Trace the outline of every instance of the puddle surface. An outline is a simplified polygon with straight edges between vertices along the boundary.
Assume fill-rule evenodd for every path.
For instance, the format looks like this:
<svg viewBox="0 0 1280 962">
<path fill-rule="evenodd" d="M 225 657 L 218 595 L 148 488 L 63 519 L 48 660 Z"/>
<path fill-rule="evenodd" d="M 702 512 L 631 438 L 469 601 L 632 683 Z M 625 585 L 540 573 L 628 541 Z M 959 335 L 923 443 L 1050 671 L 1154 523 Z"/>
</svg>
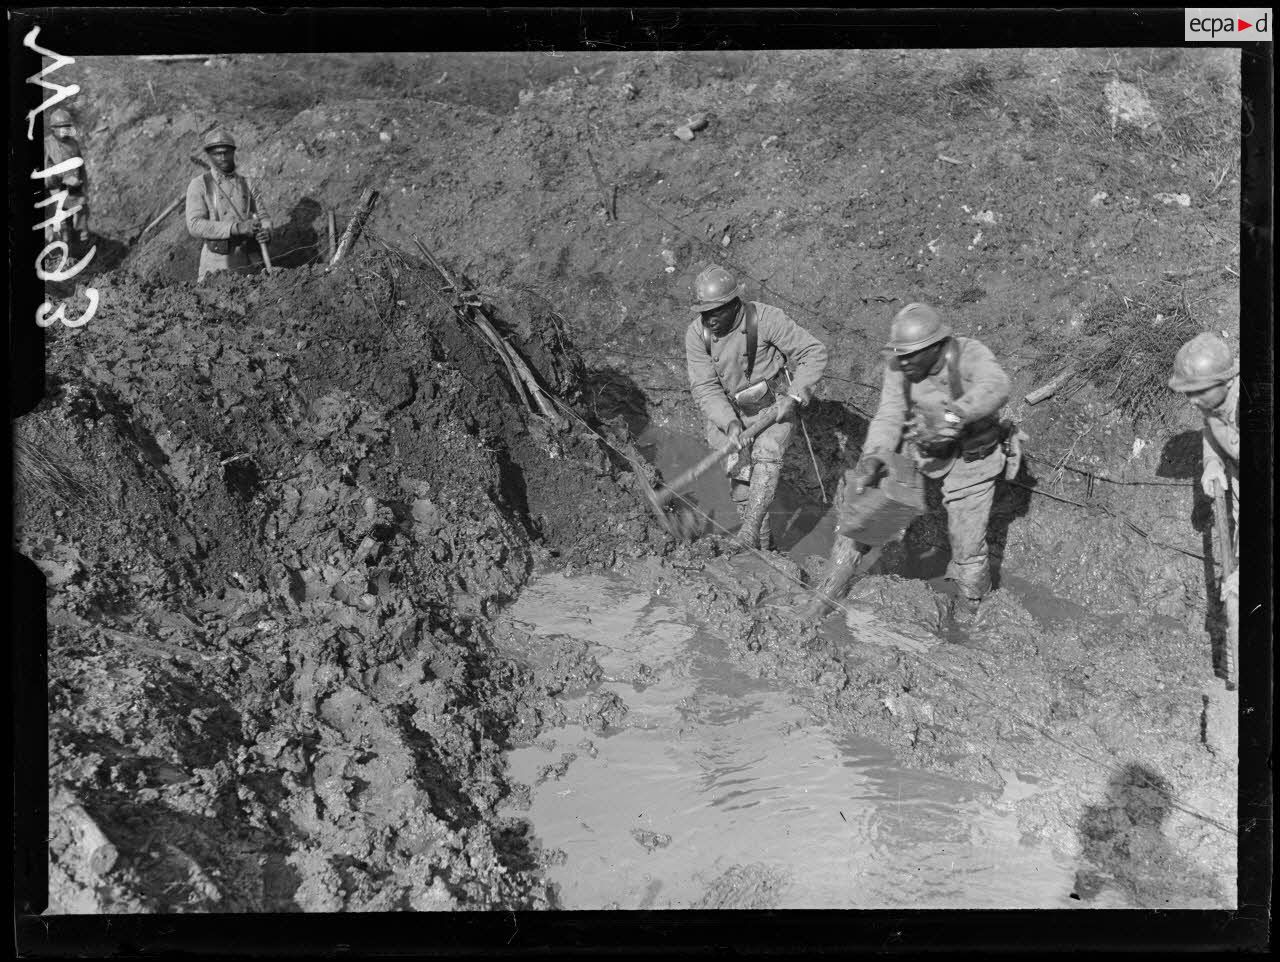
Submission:
<svg viewBox="0 0 1280 962">
<path fill-rule="evenodd" d="M 605 676 L 599 687 L 617 693 L 630 708 L 622 728 L 600 736 L 575 726 L 547 731 L 537 745 L 510 753 L 512 776 L 534 788 L 528 816 L 542 845 L 565 852 L 565 862 L 549 871 L 565 909 L 638 908 L 778 908 L 1069 907 L 1075 867 L 1046 849 L 1023 844 L 1008 804 L 1037 790 L 1010 774 L 1004 799 L 994 799 L 979 786 L 899 766 L 875 742 L 841 737 L 810 721 L 789 692 L 737 669 L 720 641 L 687 622 L 683 611 L 632 587 L 619 575 L 536 577 L 507 614 L 538 637 L 567 635 L 590 642 Z M 654 682 L 643 689 L 615 678 L 632 677 L 639 662 L 652 669 Z"/>
</svg>

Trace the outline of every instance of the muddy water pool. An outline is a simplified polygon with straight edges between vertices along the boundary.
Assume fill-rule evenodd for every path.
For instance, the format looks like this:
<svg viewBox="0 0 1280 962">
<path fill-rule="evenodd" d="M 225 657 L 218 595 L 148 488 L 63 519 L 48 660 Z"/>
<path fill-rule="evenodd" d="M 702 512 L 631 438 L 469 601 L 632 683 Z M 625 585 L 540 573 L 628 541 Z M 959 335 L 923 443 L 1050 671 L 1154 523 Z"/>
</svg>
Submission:
<svg viewBox="0 0 1280 962">
<path fill-rule="evenodd" d="M 511 775 L 533 788 L 528 818 L 542 847 L 562 850 L 565 860 L 548 871 L 565 909 L 688 908 L 1070 907 L 1074 865 L 1050 850 L 1023 843 L 1008 805 L 1037 788 L 1009 771 L 1001 798 L 976 785 L 899 766 L 877 743 L 841 736 L 816 722 L 797 704 L 796 693 L 754 678 L 734 664 L 722 642 L 660 598 L 634 588 L 621 575 L 548 575 L 537 576 L 506 614 L 537 640 L 567 636 L 589 642 L 604 674 L 598 688 L 618 694 L 630 709 L 619 727 L 600 734 L 573 725 L 544 732 L 538 743 L 510 754 Z M 619 679 L 635 678 L 638 665 L 647 665 L 644 686 Z"/>
</svg>

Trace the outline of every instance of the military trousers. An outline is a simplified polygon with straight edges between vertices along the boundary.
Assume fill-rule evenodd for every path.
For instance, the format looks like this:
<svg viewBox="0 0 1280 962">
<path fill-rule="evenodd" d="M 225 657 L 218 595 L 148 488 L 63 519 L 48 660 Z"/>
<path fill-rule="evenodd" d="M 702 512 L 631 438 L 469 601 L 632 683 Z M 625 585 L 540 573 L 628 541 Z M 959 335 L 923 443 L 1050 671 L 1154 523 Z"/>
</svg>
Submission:
<svg viewBox="0 0 1280 962">
<path fill-rule="evenodd" d="M 987 535 L 997 479 L 1004 471 L 1006 457 L 1001 446 L 990 454 L 973 462 L 957 458 L 941 481 L 942 499 L 947 512 L 951 557 L 945 577 L 955 581 L 967 599 L 979 600 L 990 590 L 991 582 Z"/>
<path fill-rule="evenodd" d="M 773 462 L 780 464 L 791 441 L 796 421 L 796 415 L 794 409 L 786 418 L 765 429 L 752 441 L 749 459 L 740 459 L 738 466 L 731 475 L 735 482 L 749 482 L 752 466 L 757 463 Z M 728 435 L 711 422 L 707 422 L 706 439 L 713 450 L 723 449 L 729 442 Z M 770 406 L 755 414 L 740 417 L 745 429 L 750 428 L 771 410 Z M 748 488 L 746 483 L 734 483 L 732 492 L 735 501 L 746 501 Z"/>
</svg>

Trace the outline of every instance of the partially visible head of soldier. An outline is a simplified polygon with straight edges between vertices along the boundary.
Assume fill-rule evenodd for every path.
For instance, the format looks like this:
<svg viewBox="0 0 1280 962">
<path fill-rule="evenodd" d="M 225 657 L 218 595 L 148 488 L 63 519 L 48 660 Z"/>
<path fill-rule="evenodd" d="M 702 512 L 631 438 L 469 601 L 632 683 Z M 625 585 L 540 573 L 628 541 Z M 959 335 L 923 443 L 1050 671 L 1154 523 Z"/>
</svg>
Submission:
<svg viewBox="0 0 1280 962">
<path fill-rule="evenodd" d="M 1197 335 L 1181 347 L 1174 358 L 1173 371 L 1168 383 L 1170 388 L 1186 395 L 1197 407 L 1207 411 L 1216 409 L 1225 399 L 1232 380 L 1239 374 L 1239 365 L 1229 345 L 1218 335 L 1208 332 Z"/>
</svg>

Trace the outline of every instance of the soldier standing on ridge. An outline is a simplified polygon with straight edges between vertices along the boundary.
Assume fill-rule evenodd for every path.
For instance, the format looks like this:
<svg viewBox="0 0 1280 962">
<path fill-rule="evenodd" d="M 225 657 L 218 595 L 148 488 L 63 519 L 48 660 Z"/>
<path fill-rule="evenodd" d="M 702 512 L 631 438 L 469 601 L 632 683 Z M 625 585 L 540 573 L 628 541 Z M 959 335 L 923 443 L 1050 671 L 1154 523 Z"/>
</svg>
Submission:
<svg viewBox="0 0 1280 962">
<path fill-rule="evenodd" d="M 65 190 L 68 196 L 65 206 L 68 211 L 80 207 L 63 225 L 69 225 L 69 244 L 86 245 L 90 242 L 87 165 L 44 178 L 44 185 L 50 194 Z M 49 118 L 50 133 L 44 139 L 44 164 L 47 169 L 76 157 L 85 159 L 74 119 L 69 111 L 63 108 L 54 109 Z M 46 241 L 56 241 L 58 228 L 51 225 L 46 228 Z"/>
<path fill-rule="evenodd" d="M 775 306 L 743 300 L 744 287 L 729 270 L 713 264 L 695 278 L 693 311 L 700 316 L 691 321 L 685 335 L 686 360 L 693 398 L 707 420 L 707 440 L 714 450 L 738 442 L 740 453 L 731 459 L 732 496 L 742 521 L 736 540 L 740 546 L 770 548 L 772 539 L 768 511 L 776 493 L 783 458 L 797 420 L 797 407 L 808 403 L 828 361 L 825 346 Z M 777 413 L 777 421 L 754 439 L 746 453 L 737 440 L 744 428 L 765 417 L 771 409 Z M 797 365 L 791 381 L 785 367 L 791 361 Z"/>
<path fill-rule="evenodd" d="M 197 280 L 202 280 L 210 273 L 225 270 L 245 272 L 257 271 L 263 264 L 255 243 L 268 244 L 271 236 L 270 220 L 261 215 L 262 205 L 259 189 L 236 171 L 234 138 L 224 129 L 216 128 L 204 136 L 204 149 L 211 165 L 210 170 L 192 179 L 188 186 L 185 203 L 186 221 L 190 235 L 203 240 Z"/>
<path fill-rule="evenodd" d="M 946 577 L 958 583 L 956 621 L 971 621 L 990 586 L 987 531 L 997 478 L 1007 466 L 999 413 L 1009 396 L 1010 382 L 990 350 L 976 339 L 955 336 L 933 308 L 915 302 L 904 307 L 893 319 L 879 407 L 868 429 L 862 457 L 846 483 L 846 494 L 859 494 L 877 478 L 886 465 L 887 456 L 905 446 L 926 478 L 939 479 L 947 512 L 951 554 Z"/>
<path fill-rule="evenodd" d="M 1231 538 L 1232 544 L 1219 546 L 1223 555 L 1230 553 L 1233 564 L 1231 574 L 1224 579 L 1222 591 L 1231 638 L 1238 638 L 1238 550 L 1235 543 L 1238 537 L 1240 432 L 1238 423 L 1239 365 L 1227 343 L 1216 335 L 1207 332 L 1199 334 L 1182 346 L 1176 354 L 1169 383 L 1170 388 L 1186 396 L 1204 415 L 1201 487 L 1205 494 L 1217 501 L 1220 495 L 1226 505 L 1232 528 L 1237 534 Z"/>
</svg>

